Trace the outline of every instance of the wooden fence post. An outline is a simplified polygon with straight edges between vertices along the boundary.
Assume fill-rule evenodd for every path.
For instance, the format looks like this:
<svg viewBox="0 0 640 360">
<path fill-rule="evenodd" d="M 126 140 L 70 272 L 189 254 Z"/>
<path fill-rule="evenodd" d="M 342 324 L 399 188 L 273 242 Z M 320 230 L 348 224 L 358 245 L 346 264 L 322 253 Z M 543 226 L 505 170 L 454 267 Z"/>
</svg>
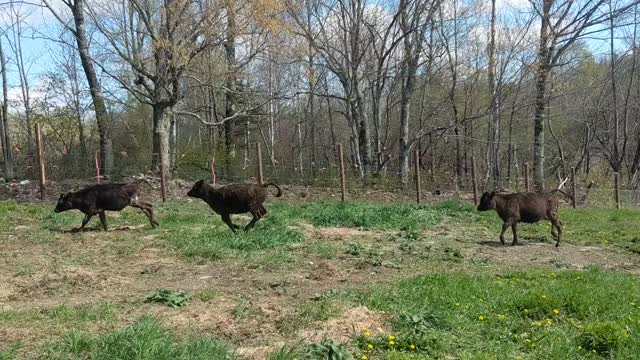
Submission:
<svg viewBox="0 0 640 360">
<path fill-rule="evenodd" d="M 572 167 L 571 170 L 572 190 L 571 189 L 572 195 L 572 205 L 574 209 L 577 207 L 576 192 L 576 171 L 575 167 Z"/>
<path fill-rule="evenodd" d="M 619 178 L 619 174 L 620 173 L 616 172 L 614 174 L 614 188 L 615 186 L 614 192 L 616 207 L 618 209 L 622 208 L 621 207 L 620 198 L 620 189 Z"/>
<path fill-rule="evenodd" d="M 529 165 L 530 164 L 526 163 L 524 165 L 524 176 L 525 186 L 526 192 L 530 192 L 529 173 Z"/>
<path fill-rule="evenodd" d="M 257 159 L 258 173 L 258 182 L 259 184 L 263 184 L 263 173 L 262 160 L 261 145 L 258 141 L 258 143 L 256 143 Z"/>
<path fill-rule="evenodd" d="M 37 154 L 37 158 L 39 165 L 39 174 L 40 196 L 42 202 L 46 199 L 46 187 L 45 164 L 43 144 L 42 134 L 40 124 L 35 124 L 36 138 Z"/>
<path fill-rule="evenodd" d="M 96 183 L 99 184 L 101 183 L 101 179 L 102 177 L 100 171 L 99 157 L 98 156 L 99 151 L 98 149 L 95 153 L 95 159 L 96 177 Z"/>
<path fill-rule="evenodd" d="M 417 204 L 421 204 L 421 187 L 420 166 L 420 157 L 419 150 L 415 150 L 415 170 L 416 192 L 416 198 Z"/>
<path fill-rule="evenodd" d="M 471 171 L 472 177 L 473 197 L 475 206 L 476 205 L 478 205 L 478 190 L 476 174 L 476 164 L 475 157 L 472 153 L 472 155 Z"/>
<path fill-rule="evenodd" d="M 341 201 L 344 202 L 346 197 L 346 184 L 344 166 L 343 149 L 343 145 L 341 144 L 337 144 L 338 152 L 339 172 L 340 176 L 341 190 Z"/>
<path fill-rule="evenodd" d="M 210 165 L 211 169 L 211 173 L 212 185 L 214 188 L 216 184 L 215 165 L 215 159 L 213 156 Z"/>
</svg>

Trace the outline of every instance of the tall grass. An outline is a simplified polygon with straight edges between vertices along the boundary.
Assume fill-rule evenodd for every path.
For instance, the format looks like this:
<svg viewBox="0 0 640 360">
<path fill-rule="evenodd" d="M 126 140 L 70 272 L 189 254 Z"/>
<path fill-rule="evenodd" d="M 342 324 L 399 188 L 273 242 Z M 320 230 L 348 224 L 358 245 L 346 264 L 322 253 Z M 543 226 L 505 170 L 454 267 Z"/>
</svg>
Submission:
<svg viewBox="0 0 640 360">
<path fill-rule="evenodd" d="M 95 335 L 84 332 L 70 332 L 61 339 L 49 344 L 45 351 L 45 359 L 80 359 L 109 360 L 113 359 L 130 360 L 161 360 L 238 359 L 229 346 L 213 339 L 203 338 L 178 339 L 171 331 L 152 318 L 143 318 L 122 329 L 101 335 Z"/>
</svg>

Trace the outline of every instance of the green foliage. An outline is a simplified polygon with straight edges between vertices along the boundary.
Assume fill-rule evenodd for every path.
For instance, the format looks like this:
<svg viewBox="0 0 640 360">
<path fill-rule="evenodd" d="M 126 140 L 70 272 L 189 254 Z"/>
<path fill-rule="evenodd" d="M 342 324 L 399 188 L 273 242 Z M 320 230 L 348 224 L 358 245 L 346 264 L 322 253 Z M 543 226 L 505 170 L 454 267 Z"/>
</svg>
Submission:
<svg viewBox="0 0 640 360">
<path fill-rule="evenodd" d="M 48 345 L 46 352 L 46 359 L 81 359 L 108 360 L 113 359 L 130 360 L 167 360 L 182 359 L 186 360 L 209 359 L 238 359 L 228 346 L 217 341 L 207 338 L 198 338 L 179 340 L 166 328 L 153 318 L 143 318 L 121 330 L 102 335 L 93 335 L 83 332 L 70 332 L 61 339 Z"/>
<path fill-rule="evenodd" d="M 514 358 L 518 356 L 537 358 L 577 358 L 592 350 L 602 356 L 614 356 L 619 359 L 633 359 L 640 351 L 640 341 L 636 341 L 640 328 L 640 313 L 636 304 L 640 290 L 640 281 L 633 275 L 592 270 L 587 272 L 561 272 L 537 271 L 511 273 L 501 276 L 485 273 L 478 274 L 446 273 L 423 276 L 389 286 L 373 287 L 367 290 L 353 291 L 345 297 L 355 305 L 365 305 L 371 309 L 396 314 L 392 334 L 375 334 L 371 337 L 359 336 L 356 341 L 361 352 L 367 349 L 368 344 L 373 344 L 372 354 L 384 355 L 392 351 L 412 352 L 411 345 L 415 345 L 417 352 L 433 358 L 443 358 L 454 354 L 459 358 Z M 390 346 L 388 335 L 394 335 L 394 344 Z"/>
<path fill-rule="evenodd" d="M 145 302 L 154 302 L 169 306 L 173 308 L 177 308 L 185 305 L 191 298 L 191 296 L 185 292 L 181 291 L 172 290 L 164 289 L 156 289 L 154 293 L 146 298 Z"/>
<path fill-rule="evenodd" d="M 604 356 L 610 355 L 620 348 L 628 341 L 630 337 L 626 329 L 618 323 L 610 321 L 602 321 L 598 322 L 589 322 L 582 327 L 582 333 L 579 340 L 581 346 L 584 350 L 593 352 L 594 351 L 598 354 Z"/>
<path fill-rule="evenodd" d="M 305 359 L 314 360 L 354 360 L 354 358 L 344 345 L 329 339 L 326 339 L 318 343 L 309 344 L 305 346 Z"/>
</svg>

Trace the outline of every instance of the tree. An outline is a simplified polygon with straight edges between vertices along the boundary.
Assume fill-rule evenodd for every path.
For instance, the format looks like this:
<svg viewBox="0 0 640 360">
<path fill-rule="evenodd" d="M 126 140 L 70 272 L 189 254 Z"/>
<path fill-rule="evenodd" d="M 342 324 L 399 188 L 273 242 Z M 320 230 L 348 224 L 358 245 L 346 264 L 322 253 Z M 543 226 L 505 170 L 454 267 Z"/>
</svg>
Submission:
<svg viewBox="0 0 640 360">
<path fill-rule="evenodd" d="M 2 37 L 0 37 L 0 76 L 2 84 L 3 98 L 0 104 L 0 113 L 1 129 L 0 136 L 2 141 L 2 145 L 4 158 L 5 176 L 8 180 L 13 179 L 14 175 L 13 160 L 13 153 L 8 116 L 8 89 L 7 66 L 2 44 Z"/>
<path fill-rule="evenodd" d="M 71 12 L 73 19 L 73 25 L 63 18 L 51 4 L 48 0 L 42 0 L 46 7 L 63 26 L 68 31 L 73 35 L 75 40 L 82 67 L 88 84 L 98 127 L 100 153 L 100 166 L 104 175 L 107 176 L 111 174 L 113 166 L 113 156 L 112 143 L 109 118 L 101 85 L 95 69 L 94 64 L 89 47 L 89 41 L 86 30 L 85 11 L 85 0 L 62 0 L 62 2 Z"/>
<path fill-rule="evenodd" d="M 131 93 L 136 99 L 152 107 L 153 117 L 153 142 L 151 170 L 157 172 L 162 168 L 169 170 L 169 152 L 170 112 L 184 94 L 181 84 L 184 75 L 189 69 L 193 59 L 214 44 L 218 44 L 222 42 L 215 34 L 216 24 L 223 16 L 217 9 L 210 7 L 201 7 L 197 4 L 186 0 L 169 0 L 158 3 L 145 2 L 137 0 L 128 0 L 123 3 L 121 8 L 114 9 L 111 3 L 94 4 L 88 9 L 95 24 L 107 43 L 104 49 L 116 56 L 115 62 L 124 61 L 129 67 L 129 71 L 115 71 L 106 64 L 99 64 L 100 68 Z M 127 18 L 121 17 L 123 13 L 127 14 Z M 105 21 L 105 17 L 109 18 L 113 21 Z"/>
<path fill-rule="evenodd" d="M 548 102 L 547 95 L 549 78 L 554 67 L 562 65 L 562 57 L 573 44 L 587 34 L 599 31 L 596 27 L 621 15 L 634 6 L 634 2 L 606 12 L 599 11 L 609 0 L 590 0 L 574 1 L 542 0 L 538 1 L 530 0 L 533 11 L 541 21 L 535 79 L 533 158 L 534 185 L 537 191 L 544 190 L 544 174 L 545 156 L 544 127 L 545 115 Z"/>
</svg>

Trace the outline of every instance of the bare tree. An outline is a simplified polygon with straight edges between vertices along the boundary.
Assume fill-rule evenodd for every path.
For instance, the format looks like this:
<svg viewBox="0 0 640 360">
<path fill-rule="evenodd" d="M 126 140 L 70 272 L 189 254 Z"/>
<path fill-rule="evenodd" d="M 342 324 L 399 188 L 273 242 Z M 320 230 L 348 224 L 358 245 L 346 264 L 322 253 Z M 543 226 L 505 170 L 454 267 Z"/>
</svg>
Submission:
<svg viewBox="0 0 640 360">
<path fill-rule="evenodd" d="M 126 0 L 118 7 L 114 8 L 112 2 L 93 5 L 88 9 L 96 26 L 107 42 L 106 51 L 129 66 L 130 72 L 116 72 L 104 64 L 99 64 L 102 70 L 119 83 L 141 102 L 150 105 L 153 111 L 153 144 L 151 170 L 157 172 L 162 167 L 169 170 L 169 152 L 170 114 L 172 107 L 176 105 L 183 95 L 181 84 L 183 76 L 190 66 L 193 59 L 213 44 L 218 44 L 222 42 L 214 33 L 215 25 L 220 22 L 223 15 L 214 7 L 203 8 L 187 0 L 170 0 L 157 4 L 135 0 Z M 106 16 L 114 21 L 105 21 Z M 127 14 L 127 18 L 122 17 L 122 13 Z"/>
<path fill-rule="evenodd" d="M 100 154 L 100 164 L 103 174 L 107 176 L 111 174 L 113 166 L 113 157 L 112 142 L 110 128 L 110 122 L 101 85 L 95 69 L 94 64 L 89 47 L 89 41 L 86 29 L 85 12 L 85 0 L 64 0 L 60 1 L 70 10 L 73 19 L 72 23 L 68 20 L 64 18 L 50 2 L 49 0 L 42 0 L 46 7 L 63 26 L 68 31 L 72 34 L 76 42 L 77 50 L 89 89 L 98 126 Z"/>
<path fill-rule="evenodd" d="M 11 134 L 8 118 L 8 89 L 7 66 L 2 44 L 2 37 L 0 37 L 0 76 L 2 84 L 3 96 L 2 102 L 0 102 L 0 119 L 2 124 L 1 128 L 2 130 L 1 134 L 3 148 L 5 177 L 8 179 L 13 179 L 14 175 L 13 160 L 13 152 L 10 132 Z"/>
<path fill-rule="evenodd" d="M 534 119 L 533 160 L 534 182 L 535 188 L 540 191 L 544 189 L 544 163 L 545 155 L 544 124 L 546 109 L 548 103 L 547 94 L 549 78 L 554 67 L 562 65 L 562 57 L 569 48 L 579 39 L 592 32 L 598 32 L 597 26 L 619 16 L 632 7 L 634 2 L 606 12 L 600 11 L 608 0 L 561 1 L 555 0 L 530 0 L 533 11 L 540 20 L 540 32 L 536 67 Z"/>
</svg>

